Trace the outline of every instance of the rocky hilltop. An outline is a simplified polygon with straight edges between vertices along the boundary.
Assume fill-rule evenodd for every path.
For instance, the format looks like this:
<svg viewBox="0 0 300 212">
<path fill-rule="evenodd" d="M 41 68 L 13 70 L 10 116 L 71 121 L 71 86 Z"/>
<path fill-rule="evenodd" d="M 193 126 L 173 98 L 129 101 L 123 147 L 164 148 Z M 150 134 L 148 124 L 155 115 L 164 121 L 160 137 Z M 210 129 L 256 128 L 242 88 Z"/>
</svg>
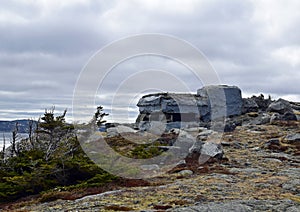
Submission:
<svg viewBox="0 0 300 212">
<path fill-rule="evenodd" d="M 137 118 L 136 123 L 139 129 L 144 130 L 155 130 L 156 126 L 159 128 L 163 127 L 167 130 L 174 128 L 185 128 L 197 126 L 211 127 L 211 122 L 224 122 L 227 124 L 221 130 L 230 131 L 234 130 L 235 126 L 248 121 L 245 119 L 241 120 L 239 116 L 249 113 L 256 113 L 257 117 L 252 124 L 263 124 L 277 120 L 288 121 L 293 121 L 300 120 L 300 103 L 289 102 L 283 99 L 273 100 L 269 97 L 265 99 L 264 95 L 256 96 L 249 98 L 242 98 L 242 92 L 237 86 L 217 85 L 210 85 L 197 90 L 197 94 L 171 93 L 158 93 L 145 95 L 139 100 L 138 105 L 140 113 Z M 157 123 L 164 123 L 164 127 L 163 125 Z"/>
<path fill-rule="evenodd" d="M 137 179 L 129 184 L 120 186 L 110 191 L 97 194 L 72 198 L 61 195 L 59 199 L 49 202 L 42 203 L 32 200 L 18 203 L 6 208 L 21 211 L 238 211 L 286 211 L 293 212 L 300 211 L 300 104 L 287 101 L 282 99 L 274 100 L 261 96 L 242 99 L 240 90 L 236 87 L 230 86 L 219 86 L 201 89 L 196 95 L 186 94 L 174 95 L 163 93 L 144 96 L 139 102 L 140 114 L 137 122 L 141 128 L 137 129 L 122 125 L 110 127 L 102 134 L 109 145 L 123 156 L 137 158 L 141 152 L 145 158 L 166 153 L 179 154 L 185 153 L 183 160 L 177 161 L 171 169 L 154 177 L 143 179 Z M 178 111 L 188 114 L 184 119 L 186 124 L 178 126 Z M 148 172 L 158 172 L 163 162 L 148 166 Z M 227 100 L 222 103 L 227 109 L 215 105 L 220 99 Z M 137 144 L 132 141 L 145 141 L 149 143 Z M 223 121 L 224 126 L 220 128 L 218 123 Z M 211 124 L 211 120 L 215 120 L 215 124 Z M 95 151 L 95 146 L 89 150 Z M 158 126 L 159 120 L 163 125 Z M 164 128 L 159 131 L 159 126 Z"/>
</svg>

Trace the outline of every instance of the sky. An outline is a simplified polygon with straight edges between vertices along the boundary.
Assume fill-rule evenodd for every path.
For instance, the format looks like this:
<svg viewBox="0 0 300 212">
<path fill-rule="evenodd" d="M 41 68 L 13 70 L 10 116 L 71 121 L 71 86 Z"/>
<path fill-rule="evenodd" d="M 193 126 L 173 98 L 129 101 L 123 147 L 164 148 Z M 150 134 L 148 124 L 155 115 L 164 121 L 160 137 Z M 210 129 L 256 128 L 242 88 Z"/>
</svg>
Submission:
<svg viewBox="0 0 300 212">
<path fill-rule="evenodd" d="M 189 43 L 203 53 L 218 75 L 221 84 L 235 85 L 241 88 L 244 97 L 262 93 L 275 98 L 282 97 L 292 101 L 300 101 L 299 85 L 300 73 L 300 1 L 296 0 L 226 0 L 130 0 L 126 1 L 98 0 L 13 0 L 0 2 L 0 120 L 32 118 L 36 119 L 43 114 L 45 109 L 55 106 L 57 112 L 68 109 L 68 120 L 72 121 L 72 101 L 74 90 L 84 68 L 98 51 L 112 43 L 123 38 L 144 33 L 153 33 L 173 36 Z M 182 80 L 186 79 L 189 83 L 189 89 L 195 92 L 202 84 L 194 81 L 187 68 L 170 59 L 152 56 L 144 56 L 122 62 L 112 69 L 110 73 L 104 81 L 104 87 L 100 85 L 95 104 L 103 105 L 107 111 L 111 111 L 112 97 L 120 83 L 132 78 L 132 70 L 144 70 L 133 82 L 142 85 L 150 79 L 145 70 L 153 69 L 173 73 Z M 168 90 L 156 85 L 147 90 L 142 89 L 124 94 L 130 105 L 125 104 L 118 107 L 118 112 L 123 111 L 126 118 L 122 121 L 131 122 L 136 117 L 138 109 L 135 105 L 142 94 L 149 92 L 168 91 L 182 91 L 176 86 L 170 86 Z M 160 84 L 169 79 L 162 76 Z"/>
</svg>

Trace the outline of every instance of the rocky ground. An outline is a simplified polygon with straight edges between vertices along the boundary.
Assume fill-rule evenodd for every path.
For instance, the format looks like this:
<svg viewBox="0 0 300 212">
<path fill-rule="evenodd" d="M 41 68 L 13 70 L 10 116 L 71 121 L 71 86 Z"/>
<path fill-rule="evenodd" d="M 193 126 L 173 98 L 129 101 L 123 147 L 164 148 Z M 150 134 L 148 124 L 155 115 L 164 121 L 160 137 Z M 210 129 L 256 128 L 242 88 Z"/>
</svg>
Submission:
<svg viewBox="0 0 300 212">
<path fill-rule="evenodd" d="M 149 185 L 137 187 L 121 187 L 116 190 L 89 196 L 74 200 L 57 200 L 40 204 L 33 201 L 16 204 L 10 209 L 16 211 L 291 211 L 300 211 L 300 121 L 288 122 L 280 121 L 272 124 L 239 126 L 232 132 L 223 133 L 221 141 L 224 152 L 223 159 L 212 163 L 193 166 L 181 166 L 174 171 L 149 180 Z"/>
</svg>

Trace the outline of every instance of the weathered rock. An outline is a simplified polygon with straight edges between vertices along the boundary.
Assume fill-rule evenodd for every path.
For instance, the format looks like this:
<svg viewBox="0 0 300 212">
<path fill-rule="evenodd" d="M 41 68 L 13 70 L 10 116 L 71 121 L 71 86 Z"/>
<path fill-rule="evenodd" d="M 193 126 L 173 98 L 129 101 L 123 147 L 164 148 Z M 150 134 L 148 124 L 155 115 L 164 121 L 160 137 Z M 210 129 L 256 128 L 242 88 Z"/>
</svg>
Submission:
<svg viewBox="0 0 300 212">
<path fill-rule="evenodd" d="M 170 209 L 166 211 L 191 212 L 197 211 L 214 212 L 226 212 L 230 211 L 234 212 L 261 211 L 281 211 L 294 212 L 299 211 L 300 207 L 300 205 L 290 200 L 281 200 L 277 201 L 271 200 L 233 200 L 235 201 L 225 202 L 219 202 L 203 203 L 199 203 L 199 204 L 195 206 L 185 207 L 174 209 Z"/>
<path fill-rule="evenodd" d="M 148 131 L 146 130 L 150 129 L 150 125 L 151 127 L 150 122 L 146 121 L 141 121 L 137 123 L 138 125 L 139 130 L 144 131 Z"/>
<path fill-rule="evenodd" d="M 296 144 L 296 143 L 300 144 L 300 133 L 295 133 L 297 134 L 290 134 L 285 137 L 285 139 L 288 143 L 292 144 Z"/>
<path fill-rule="evenodd" d="M 228 120 L 227 122 L 226 120 L 225 126 L 223 132 L 230 132 L 234 131 L 237 126 L 237 125 L 234 121 Z"/>
<path fill-rule="evenodd" d="M 193 128 L 189 128 L 183 129 L 187 132 L 192 132 L 190 133 L 199 132 L 197 133 L 207 130 L 206 128 L 202 127 L 191 127 Z"/>
<path fill-rule="evenodd" d="M 124 133 L 133 133 L 137 132 L 137 131 L 129 127 L 121 125 L 118 125 L 120 126 L 108 128 L 107 131 L 107 137 L 112 137 L 117 136 Z"/>
<path fill-rule="evenodd" d="M 205 143 L 201 141 L 198 141 L 193 144 L 193 146 L 189 149 L 189 153 L 187 157 L 187 158 L 191 160 L 199 160 L 197 161 L 201 164 L 207 163 L 206 162 L 213 158 L 218 159 L 222 159 L 222 158 L 224 154 L 221 144 L 219 144 L 212 142 L 207 142 Z"/>
<path fill-rule="evenodd" d="M 198 100 L 196 95 L 190 94 L 165 93 L 158 93 L 154 94 L 150 94 L 142 97 L 139 101 L 137 105 L 139 107 L 140 113 L 145 114 L 150 114 L 156 112 L 171 113 L 169 114 L 178 113 L 193 113 L 197 114 L 198 112 L 197 101 Z"/>
<path fill-rule="evenodd" d="M 279 113 L 275 113 L 271 115 L 270 122 L 271 124 L 276 122 L 277 121 L 281 120 L 281 117 Z"/>
<path fill-rule="evenodd" d="M 273 138 L 271 139 L 264 144 L 265 148 L 270 149 L 276 149 L 280 148 L 280 140 L 277 138 Z"/>
<path fill-rule="evenodd" d="M 213 85 L 211 86 L 206 86 L 198 90 L 197 89 L 197 93 L 200 97 L 209 99 L 209 103 L 210 113 L 211 119 L 240 115 L 242 113 L 242 109 L 243 101 L 241 95 L 241 91 L 238 87 L 234 86 L 218 85 Z"/>
<path fill-rule="evenodd" d="M 178 173 L 178 174 L 182 176 L 189 176 L 193 174 L 193 171 L 189 170 L 183 170 Z"/>
<path fill-rule="evenodd" d="M 242 112 L 243 114 L 253 112 L 257 112 L 259 110 L 259 106 L 257 104 L 254 99 L 250 98 L 245 99 L 244 97 L 243 101 Z"/>
<path fill-rule="evenodd" d="M 281 117 L 280 116 L 281 120 L 286 121 L 297 121 L 297 117 L 293 112 L 287 111 L 289 112 L 285 112 Z"/>
<path fill-rule="evenodd" d="M 250 119 L 249 124 L 252 125 L 262 125 L 270 123 L 271 119 L 271 116 L 267 113 L 259 113 L 258 116 L 253 119 Z M 280 119 L 280 116 L 278 116 L 278 119 Z M 275 119 L 277 118 L 276 116 Z"/>
<path fill-rule="evenodd" d="M 224 154 L 221 144 L 211 142 L 207 142 L 203 144 L 201 150 L 201 155 L 204 156 L 208 156 L 212 158 L 222 159 L 220 158 L 222 158 Z"/>
<path fill-rule="evenodd" d="M 252 208 L 246 205 L 242 204 L 238 202 L 231 202 L 227 203 L 214 203 L 200 204 L 196 206 L 188 207 L 184 208 L 180 208 L 173 210 L 167 210 L 169 211 L 188 212 L 203 211 L 203 212 L 207 211 L 216 212 L 229 212 L 227 211 L 236 212 L 248 212 L 253 211 Z"/>
<path fill-rule="evenodd" d="M 196 141 L 193 145 L 189 150 L 189 153 L 192 154 L 199 154 L 200 156 L 202 148 L 204 144 L 204 142 L 200 141 Z"/>
<path fill-rule="evenodd" d="M 265 99 L 263 94 L 259 95 L 261 96 L 252 96 L 251 99 L 255 101 L 258 106 L 259 110 L 264 111 L 266 111 L 268 107 L 272 102 L 270 97 L 267 99 Z"/>
<path fill-rule="evenodd" d="M 197 91 L 197 95 L 191 94 L 162 93 L 150 94 L 142 97 L 139 101 L 137 105 L 139 107 L 140 113 L 136 121 L 136 123 L 140 130 L 149 130 L 151 127 L 151 122 L 156 121 L 166 124 L 163 128 L 167 131 L 172 128 L 185 128 L 191 126 L 191 123 L 196 126 L 202 126 L 201 123 L 206 123 L 205 127 L 208 126 L 210 121 L 221 121 L 226 117 L 239 116 L 242 112 L 243 100 L 241 96 L 241 91 L 237 86 L 215 85 L 210 85 L 202 88 Z M 235 127 L 235 123 L 228 123 L 225 127 L 225 131 L 232 131 Z M 256 104 L 253 100 L 249 100 L 254 104 Z"/>
<path fill-rule="evenodd" d="M 293 112 L 289 111 L 288 111 L 283 114 L 282 115 L 276 112 L 277 113 L 273 113 L 270 119 L 270 123 L 273 123 L 277 121 L 297 121 L 297 117 Z"/>
<path fill-rule="evenodd" d="M 197 135 L 199 136 L 206 136 L 206 137 L 214 133 L 214 131 L 212 130 L 204 130 Z"/>
<path fill-rule="evenodd" d="M 287 112 L 292 112 L 292 110 L 291 106 L 289 102 L 283 99 L 280 99 L 276 101 L 272 103 L 271 103 L 267 109 L 268 112 L 276 112 L 280 114 L 283 114 Z"/>
<path fill-rule="evenodd" d="M 299 193 L 300 191 L 299 187 L 300 183 L 300 178 L 296 179 L 293 179 L 289 181 L 285 182 L 287 183 L 282 184 L 282 188 L 289 191 L 294 192 L 295 192 Z"/>
<path fill-rule="evenodd" d="M 265 113 L 263 113 L 261 117 L 259 122 L 256 124 L 261 125 L 266 124 L 270 122 L 271 118 L 271 116 L 269 114 Z"/>
<path fill-rule="evenodd" d="M 271 139 L 267 142 L 266 141 L 266 145 L 280 145 L 280 140 L 278 138 L 275 138 Z"/>
</svg>

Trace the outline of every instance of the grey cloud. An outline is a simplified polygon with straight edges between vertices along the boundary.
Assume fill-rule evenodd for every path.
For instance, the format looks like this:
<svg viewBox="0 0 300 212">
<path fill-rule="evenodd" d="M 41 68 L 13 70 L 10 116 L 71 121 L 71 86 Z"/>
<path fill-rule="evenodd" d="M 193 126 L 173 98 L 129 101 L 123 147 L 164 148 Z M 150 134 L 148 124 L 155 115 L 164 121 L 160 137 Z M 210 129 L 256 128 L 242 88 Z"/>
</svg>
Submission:
<svg viewBox="0 0 300 212">
<path fill-rule="evenodd" d="M 267 93 L 279 95 L 299 95 L 299 89 L 298 82 L 300 78 L 300 62 L 293 66 L 273 57 L 272 54 L 276 49 L 287 46 L 299 46 L 300 37 L 298 28 L 299 20 L 294 20 L 284 17 L 285 23 L 278 24 L 280 32 L 273 37 L 268 34 L 269 21 L 259 17 L 255 18 L 258 8 L 257 1 L 198 1 L 188 7 L 186 11 L 177 5 L 166 5 L 165 1 L 154 7 L 151 2 L 134 1 L 127 3 L 120 1 L 88 1 L 74 3 L 70 2 L 56 8 L 48 8 L 39 3 L 29 3 L 25 1 L 6 1 L 1 4 L 0 12 L 2 19 L 0 17 L 0 98 L 1 104 L 0 109 L 2 117 L 7 117 L 11 114 L 20 117 L 23 110 L 26 117 L 25 111 L 41 110 L 56 104 L 60 111 L 65 107 L 71 107 L 73 91 L 80 72 L 90 57 L 98 50 L 116 39 L 140 33 L 164 33 L 176 36 L 189 42 L 204 53 L 215 68 L 223 84 L 234 84 L 240 86 L 245 93 Z M 96 101 L 109 109 L 112 95 L 123 81 L 129 80 L 136 71 L 152 69 L 157 70 L 166 70 L 188 83 L 192 92 L 203 85 L 195 80 L 188 70 L 164 59 L 158 60 L 136 58 L 130 63 L 121 63 L 110 72 L 98 92 L 105 97 Z M 133 96 L 143 92 L 137 89 L 150 79 L 141 77 L 129 91 L 124 88 L 123 92 Z M 121 110 L 125 109 L 127 95 L 123 95 L 121 100 L 122 104 Z M 4 114 L 6 108 L 11 108 L 17 112 Z M 292 7 L 280 8 L 286 15 Z M 156 88 L 164 84 L 163 78 L 157 83 Z M 191 4 L 187 1 L 182 4 L 183 8 L 185 4 Z M 272 5 L 267 9 L 275 10 Z M 176 84 L 171 88 L 176 90 Z"/>
</svg>

